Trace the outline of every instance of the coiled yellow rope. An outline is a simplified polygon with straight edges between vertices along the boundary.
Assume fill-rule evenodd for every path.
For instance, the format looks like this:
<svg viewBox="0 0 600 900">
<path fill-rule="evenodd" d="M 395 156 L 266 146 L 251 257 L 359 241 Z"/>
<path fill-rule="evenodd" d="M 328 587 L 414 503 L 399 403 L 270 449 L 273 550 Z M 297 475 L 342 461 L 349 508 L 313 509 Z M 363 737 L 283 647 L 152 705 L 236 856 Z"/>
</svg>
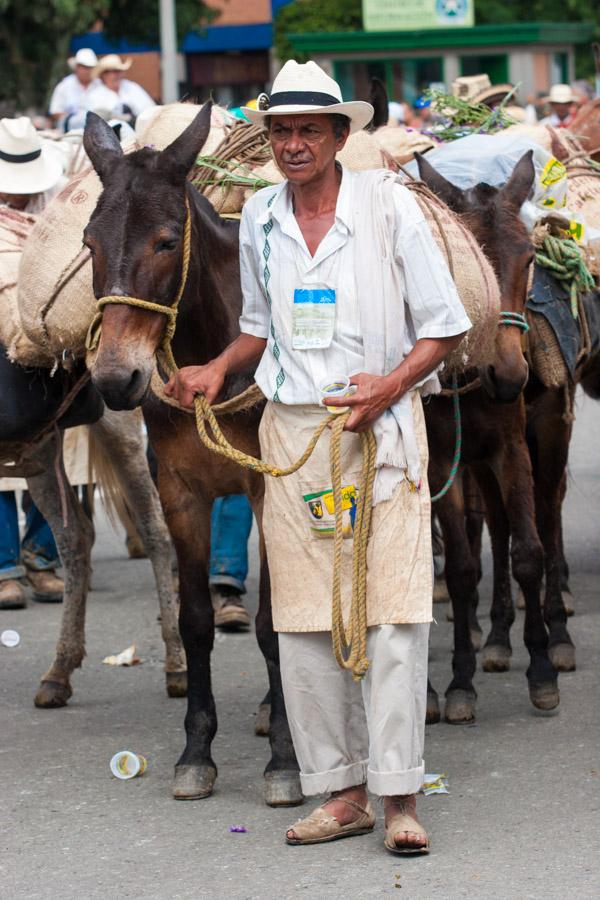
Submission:
<svg viewBox="0 0 600 900">
<path fill-rule="evenodd" d="M 198 434 L 203 444 L 210 450 L 242 466 L 272 477 L 283 477 L 298 471 L 310 457 L 325 429 L 331 424 L 330 461 L 335 521 L 333 557 L 332 616 L 332 642 L 334 655 L 339 666 L 351 671 L 355 680 L 362 679 L 369 665 L 366 653 L 367 627 L 367 551 L 371 525 L 376 446 L 372 430 L 360 434 L 362 446 L 362 467 L 353 532 L 352 593 L 348 626 L 344 626 L 341 597 L 342 555 L 343 540 L 341 448 L 342 431 L 351 412 L 328 416 L 319 423 L 302 455 L 291 466 L 280 468 L 236 449 L 228 442 L 217 421 L 216 414 L 229 414 L 255 406 L 262 394 L 255 385 L 236 397 L 212 407 L 203 395 L 194 396 L 194 412 Z M 158 351 L 170 376 L 178 371 L 171 344 L 175 332 L 178 306 L 183 294 L 188 275 L 191 247 L 191 218 L 187 197 L 182 253 L 183 261 L 179 289 L 171 307 L 128 296 L 109 295 L 98 299 L 96 315 L 89 328 L 86 344 L 89 351 L 97 348 L 100 339 L 103 310 L 109 304 L 126 305 L 164 315 L 167 319 L 165 331 Z M 182 409 L 178 403 L 160 391 L 161 398 Z"/>
</svg>

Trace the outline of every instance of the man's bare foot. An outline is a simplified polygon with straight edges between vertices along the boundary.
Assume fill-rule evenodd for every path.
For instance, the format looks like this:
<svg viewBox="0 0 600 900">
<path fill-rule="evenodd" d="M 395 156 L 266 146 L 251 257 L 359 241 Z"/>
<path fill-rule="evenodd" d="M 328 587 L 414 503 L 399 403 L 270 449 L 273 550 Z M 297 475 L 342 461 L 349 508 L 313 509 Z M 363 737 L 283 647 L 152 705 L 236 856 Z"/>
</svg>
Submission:
<svg viewBox="0 0 600 900">
<path fill-rule="evenodd" d="M 322 804 L 322 807 L 342 825 L 346 825 L 351 823 L 357 819 L 359 815 L 355 808 L 337 798 L 343 798 L 353 801 L 363 808 L 365 808 L 368 802 L 368 796 L 364 785 L 358 785 L 350 788 L 332 793 L 329 799 Z M 287 838 L 292 840 L 296 839 L 296 835 L 293 829 L 289 829 L 286 834 Z"/>
<path fill-rule="evenodd" d="M 409 795 L 399 795 L 384 797 L 384 807 L 386 834 L 386 845 L 389 849 L 408 852 L 425 850 L 429 844 L 429 839 L 416 814 L 416 794 Z M 387 833 L 395 817 L 399 817 L 397 823 L 394 822 L 394 833 Z"/>
</svg>

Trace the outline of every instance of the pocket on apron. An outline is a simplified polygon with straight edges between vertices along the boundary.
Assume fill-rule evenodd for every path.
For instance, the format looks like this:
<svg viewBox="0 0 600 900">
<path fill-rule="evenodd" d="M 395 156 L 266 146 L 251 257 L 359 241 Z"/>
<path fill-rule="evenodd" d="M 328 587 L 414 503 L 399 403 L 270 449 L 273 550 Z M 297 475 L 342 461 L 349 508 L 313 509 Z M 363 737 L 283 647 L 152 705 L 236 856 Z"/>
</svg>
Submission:
<svg viewBox="0 0 600 900">
<path fill-rule="evenodd" d="M 301 497 L 311 537 L 319 539 L 333 539 L 335 528 L 334 499 L 331 483 L 320 481 L 304 481 L 300 480 Z M 353 536 L 354 523 L 359 489 L 360 472 L 348 473 L 342 480 L 342 516 L 343 534 L 346 539 Z"/>
</svg>

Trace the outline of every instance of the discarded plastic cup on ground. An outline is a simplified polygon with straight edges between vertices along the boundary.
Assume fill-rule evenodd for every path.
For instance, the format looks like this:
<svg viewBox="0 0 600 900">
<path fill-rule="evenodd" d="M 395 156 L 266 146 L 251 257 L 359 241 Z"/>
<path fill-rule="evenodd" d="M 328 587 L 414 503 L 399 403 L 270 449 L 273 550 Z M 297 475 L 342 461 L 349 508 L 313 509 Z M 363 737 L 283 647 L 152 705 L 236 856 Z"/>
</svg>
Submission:
<svg viewBox="0 0 600 900">
<path fill-rule="evenodd" d="M 8 648 L 13 648 L 17 646 L 20 642 L 20 636 L 18 632 L 12 629 L 5 629 L 0 635 L 0 642 Z"/>
<path fill-rule="evenodd" d="M 319 385 L 319 391 L 321 395 L 321 399 L 320 404 L 326 407 L 327 411 L 332 414 L 340 414 L 348 411 L 348 407 L 332 407 L 326 405 L 326 399 L 333 397 L 345 397 L 353 391 L 353 387 L 351 387 L 349 378 L 345 376 L 341 376 L 326 380 Z"/>
<path fill-rule="evenodd" d="M 111 759 L 109 765 L 112 773 L 115 777 L 121 780 L 128 780 L 144 773 L 147 767 L 147 761 L 145 757 L 128 750 L 118 751 Z"/>
</svg>

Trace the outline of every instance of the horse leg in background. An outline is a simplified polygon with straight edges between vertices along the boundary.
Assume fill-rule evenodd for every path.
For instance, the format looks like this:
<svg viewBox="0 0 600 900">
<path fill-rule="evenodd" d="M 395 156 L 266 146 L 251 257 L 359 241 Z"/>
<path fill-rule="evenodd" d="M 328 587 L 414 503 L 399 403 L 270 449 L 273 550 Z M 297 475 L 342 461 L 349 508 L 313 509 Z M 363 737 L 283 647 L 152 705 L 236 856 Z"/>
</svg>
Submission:
<svg viewBox="0 0 600 900">
<path fill-rule="evenodd" d="M 532 403 L 528 404 L 528 439 L 535 480 L 535 503 L 538 530 L 545 553 L 545 580 L 544 618 L 549 631 L 549 657 L 558 672 L 574 671 L 576 667 L 575 648 L 567 629 L 567 616 L 561 593 L 561 561 L 562 557 L 561 530 L 562 499 L 572 425 L 568 415 L 572 404 L 574 389 L 570 387 L 568 409 L 565 403 L 565 395 L 562 389 L 547 389 Z"/>
<path fill-rule="evenodd" d="M 36 706 L 44 708 L 55 708 L 65 706 L 72 693 L 70 677 L 74 669 L 80 667 L 85 654 L 85 609 L 90 573 L 90 556 L 94 536 L 93 527 L 69 483 L 64 468 L 62 456 L 62 433 L 57 433 L 37 450 L 36 457 L 45 468 L 42 474 L 28 478 L 28 485 L 32 498 L 51 528 L 58 548 L 65 575 L 64 596 L 60 632 L 54 661 L 42 679 L 34 700 Z M 63 519 L 61 492 L 65 503 L 66 518 Z"/>
<path fill-rule="evenodd" d="M 491 622 L 491 629 L 484 646 L 482 657 L 482 669 L 487 672 L 509 671 L 512 652 L 510 640 L 510 629 L 514 621 L 515 615 L 512 599 L 509 558 L 510 536 L 510 526 L 500 490 L 495 474 L 487 464 L 477 467 L 476 476 L 478 485 L 485 502 L 488 527 L 491 539 L 493 562 L 493 596 L 490 614 Z"/>
<path fill-rule="evenodd" d="M 433 686 L 429 677 L 428 676 L 427 685 L 426 720 L 426 725 L 436 724 L 440 721 L 441 717 L 438 693 Z"/>
<path fill-rule="evenodd" d="M 564 550 L 563 530 L 562 519 L 562 507 L 566 495 L 567 485 L 566 469 L 562 479 L 560 496 L 561 512 L 559 526 L 559 544 L 560 548 L 559 557 L 559 568 L 561 595 L 567 616 L 569 617 L 574 614 L 574 599 L 570 588 L 569 581 L 570 573 Z"/>
<path fill-rule="evenodd" d="M 131 412 L 116 412 L 106 409 L 104 416 L 91 427 L 94 439 L 100 444 L 105 460 L 114 471 L 127 505 L 127 510 L 140 537 L 152 565 L 158 593 L 161 617 L 161 630 L 165 648 L 165 667 L 167 692 L 170 697 L 186 696 L 187 686 L 186 663 L 178 625 L 178 601 L 174 586 L 171 568 L 171 539 L 164 520 L 157 491 L 151 478 L 147 463 L 139 413 Z"/>
<path fill-rule="evenodd" d="M 482 500 L 475 480 L 469 468 L 465 468 L 463 472 L 463 492 L 465 507 L 465 525 L 467 537 L 473 558 L 477 563 L 477 583 L 479 586 L 482 576 L 482 566 L 481 562 L 483 527 L 485 518 L 482 506 Z M 477 588 L 474 603 L 469 609 L 469 622 L 473 647 L 477 653 L 481 648 L 482 640 L 482 630 L 477 617 L 477 609 L 479 601 L 479 592 Z"/>
<path fill-rule="evenodd" d="M 476 712 L 476 693 L 472 681 L 476 668 L 476 655 L 472 642 L 469 624 L 469 609 L 476 604 L 478 565 L 471 553 L 465 526 L 465 509 L 460 475 L 450 489 L 437 503 L 437 512 L 442 529 L 446 551 L 446 578 L 454 615 L 454 645 L 452 663 L 454 676 L 446 692 L 445 718 L 449 723 L 460 724 L 474 721 Z M 430 478 L 433 494 L 437 486 L 437 479 L 431 477 L 432 466 L 430 461 Z M 439 484 L 444 482 L 440 477 Z"/>
<path fill-rule="evenodd" d="M 257 640 L 267 666 L 270 692 L 270 718 L 269 737 L 271 749 L 271 758 L 265 769 L 265 800 L 270 807 L 293 806 L 303 803 L 304 798 L 300 787 L 299 770 L 286 715 L 279 662 L 278 635 L 273 629 L 270 582 L 266 553 L 261 525 L 262 517 L 262 498 L 252 503 L 260 533 L 260 567 L 259 606 L 255 623 Z"/>
<path fill-rule="evenodd" d="M 268 737 L 270 729 L 271 695 L 271 691 L 269 689 L 260 704 L 258 709 L 257 718 L 255 724 L 255 734 L 258 736 Z"/>
</svg>

